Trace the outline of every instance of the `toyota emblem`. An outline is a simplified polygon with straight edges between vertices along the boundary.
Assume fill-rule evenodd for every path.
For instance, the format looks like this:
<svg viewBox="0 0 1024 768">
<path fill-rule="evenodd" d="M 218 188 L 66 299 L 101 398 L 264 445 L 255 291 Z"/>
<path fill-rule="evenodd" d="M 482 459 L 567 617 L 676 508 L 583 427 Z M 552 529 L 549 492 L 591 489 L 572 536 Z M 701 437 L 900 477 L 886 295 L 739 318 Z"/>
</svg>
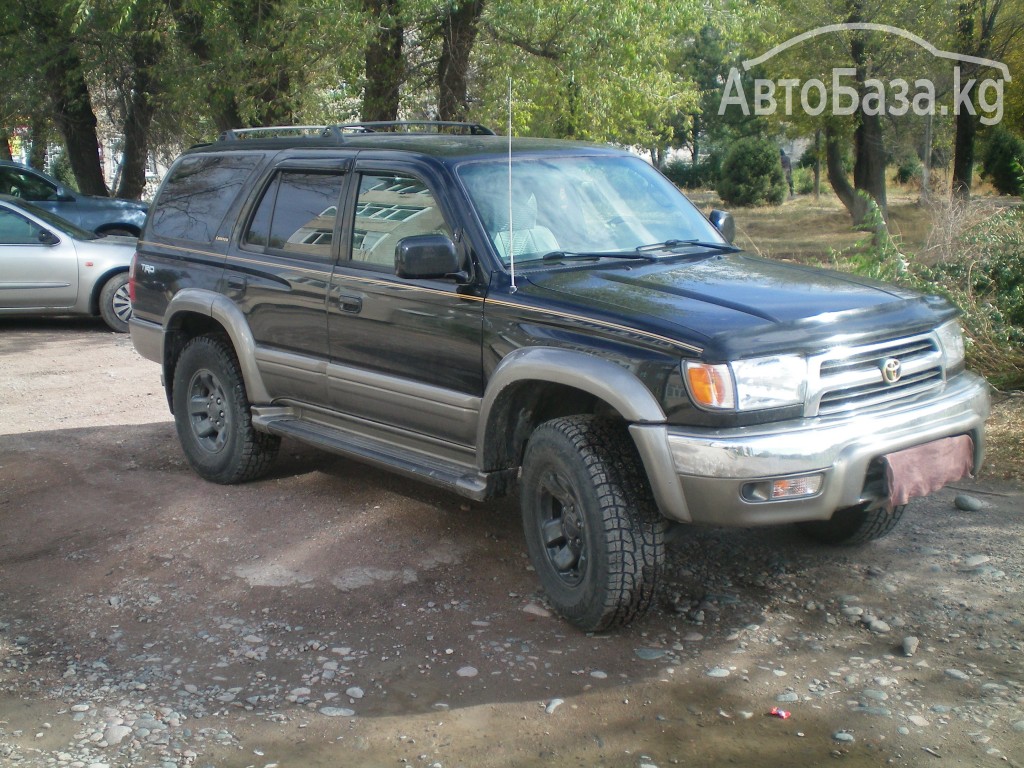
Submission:
<svg viewBox="0 0 1024 768">
<path fill-rule="evenodd" d="M 891 385 L 897 383 L 900 379 L 902 375 L 902 369 L 901 362 L 895 358 L 888 358 L 882 362 L 880 367 L 883 379 L 887 384 Z"/>
</svg>

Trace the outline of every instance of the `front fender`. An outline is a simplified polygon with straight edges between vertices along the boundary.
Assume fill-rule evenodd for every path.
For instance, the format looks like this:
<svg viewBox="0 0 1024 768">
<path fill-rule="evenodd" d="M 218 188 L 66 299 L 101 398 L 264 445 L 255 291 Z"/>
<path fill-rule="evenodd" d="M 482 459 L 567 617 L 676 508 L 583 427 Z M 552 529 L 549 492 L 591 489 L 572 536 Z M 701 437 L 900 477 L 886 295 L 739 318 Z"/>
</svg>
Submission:
<svg viewBox="0 0 1024 768">
<path fill-rule="evenodd" d="M 170 302 L 165 313 L 163 325 L 170 332 L 180 327 L 179 319 L 189 313 L 204 315 L 216 321 L 228 334 L 239 362 L 249 401 L 253 403 L 269 403 L 271 399 L 256 364 L 255 351 L 255 342 L 245 316 L 231 300 L 221 294 L 206 290 L 191 288 L 179 291 Z"/>
<path fill-rule="evenodd" d="M 531 347 L 515 350 L 503 358 L 489 379 L 482 403 L 476 445 L 481 446 L 485 441 L 495 404 L 503 391 L 513 384 L 523 381 L 542 381 L 568 386 L 591 394 L 610 405 L 629 423 L 664 423 L 666 418 L 659 402 L 641 381 L 625 368 L 609 360 L 581 352 L 551 347 Z"/>
<path fill-rule="evenodd" d="M 517 383 L 532 381 L 559 384 L 585 392 L 608 404 L 627 422 L 659 507 L 666 516 L 676 520 L 686 520 L 690 518 L 678 479 L 675 475 L 666 437 L 666 417 L 660 403 L 646 386 L 629 370 L 609 360 L 581 352 L 551 347 L 530 347 L 516 350 L 504 357 L 490 378 L 482 401 L 477 436 L 477 465 L 486 468 L 495 464 L 495 457 L 487 454 L 494 441 L 487 440 L 496 430 L 509 428 L 501 423 L 502 416 L 501 395 Z"/>
</svg>

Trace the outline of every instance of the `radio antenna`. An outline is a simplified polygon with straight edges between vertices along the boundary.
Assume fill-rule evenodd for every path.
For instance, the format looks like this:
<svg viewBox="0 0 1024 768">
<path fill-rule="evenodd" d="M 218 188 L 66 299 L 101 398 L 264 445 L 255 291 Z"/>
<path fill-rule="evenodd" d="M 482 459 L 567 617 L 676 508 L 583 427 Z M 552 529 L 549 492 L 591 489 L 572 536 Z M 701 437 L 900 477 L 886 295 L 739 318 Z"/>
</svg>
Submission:
<svg viewBox="0 0 1024 768">
<path fill-rule="evenodd" d="M 508 79 L 508 126 L 507 130 L 508 142 L 508 220 L 509 242 L 508 250 L 510 261 L 510 275 L 511 281 L 510 290 L 514 294 L 517 290 L 515 268 L 515 261 L 513 227 L 513 195 L 512 172 L 512 143 L 513 121 L 513 83 L 511 75 Z"/>
</svg>

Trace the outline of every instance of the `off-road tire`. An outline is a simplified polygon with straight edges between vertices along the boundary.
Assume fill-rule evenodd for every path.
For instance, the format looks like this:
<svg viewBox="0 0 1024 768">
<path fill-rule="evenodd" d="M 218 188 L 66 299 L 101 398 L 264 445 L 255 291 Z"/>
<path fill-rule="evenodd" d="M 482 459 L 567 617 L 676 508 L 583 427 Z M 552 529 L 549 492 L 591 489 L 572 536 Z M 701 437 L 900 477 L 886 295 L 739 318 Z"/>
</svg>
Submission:
<svg viewBox="0 0 1024 768">
<path fill-rule="evenodd" d="M 128 322 L 132 314 L 132 310 L 128 290 L 128 273 L 124 272 L 115 275 L 108 279 L 101 290 L 98 302 L 100 314 L 105 323 L 115 332 L 124 333 L 129 330 Z"/>
<path fill-rule="evenodd" d="M 624 424 L 591 416 L 574 416 L 555 419 L 539 426 L 529 438 L 524 458 L 520 492 L 525 534 L 529 555 L 552 607 L 569 622 L 586 631 L 600 631 L 622 626 L 642 616 L 651 607 L 663 564 L 668 523 L 657 510 L 639 456 Z"/>
<path fill-rule="evenodd" d="M 907 505 L 900 505 L 890 510 L 884 507 L 867 510 L 859 506 L 842 509 L 835 512 L 830 520 L 799 523 L 800 528 L 805 535 L 814 540 L 831 545 L 850 546 L 861 545 L 888 535 L 900 521 Z"/>
<path fill-rule="evenodd" d="M 239 365 L 231 345 L 222 337 L 200 336 L 187 343 L 179 357 L 174 371 L 172 396 L 177 434 L 188 462 L 200 477 L 217 483 L 230 484 L 252 480 L 262 475 L 276 457 L 280 443 L 279 437 L 258 432 L 252 427 L 250 407 Z"/>
</svg>

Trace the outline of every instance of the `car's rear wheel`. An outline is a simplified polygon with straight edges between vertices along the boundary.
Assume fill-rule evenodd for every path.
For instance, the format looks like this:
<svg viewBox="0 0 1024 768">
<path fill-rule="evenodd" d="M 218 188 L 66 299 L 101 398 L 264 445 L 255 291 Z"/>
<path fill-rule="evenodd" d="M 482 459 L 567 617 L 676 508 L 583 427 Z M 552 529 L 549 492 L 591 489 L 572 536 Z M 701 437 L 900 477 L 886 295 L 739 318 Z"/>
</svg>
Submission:
<svg viewBox="0 0 1024 768">
<path fill-rule="evenodd" d="M 222 484 L 236 483 L 254 479 L 263 474 L 277 455 L 281 438 L 258 432 L 252 427 L 250 407 L 238 361 L 230 344 L 220 337 L 205 336 L 195 338 L 184 348 L 175 367 L 172 396 L 177 433 L 187 459 L 194 470 L 205 479 Z"/>
<path fill-rule="evenodd" d="M 99 299 L 99 308 L 101 316 L 106 324 L 115 332 L 124 333 L 128 331 L 129 327 L 128 323 L 132 315 L 132 308 L 128 286 L 128 274 L 124 272 L 115 275 L 106 281 L 101 291 Z"/>
<path fill-rule="evenodd" d="M 799 524 L 800 529 L 808 537 L 820 542 L 833 545 L 851 546 L 863 544 L 884 537 L 892 531 L 902 518 L 907 505 L 900 505 L 890 509 L 885 506 L 869 509 L 859 506 L 837 510 L 829 520 L 804 522 Z"/>
<path fill-rule="evenodd" d="M 664 541 L 667 524 L 656 507 L 632 439 L 622 424 L 587 415 L 555 419 L 538 427 L 529 440 L 523 464 L 521 502 L 528 552 L 551 604 L 566 620 L 587 631 L 598 631 L 624 625 L 644 614 L 652 603 L 664 558 Z"/>
</svg>

